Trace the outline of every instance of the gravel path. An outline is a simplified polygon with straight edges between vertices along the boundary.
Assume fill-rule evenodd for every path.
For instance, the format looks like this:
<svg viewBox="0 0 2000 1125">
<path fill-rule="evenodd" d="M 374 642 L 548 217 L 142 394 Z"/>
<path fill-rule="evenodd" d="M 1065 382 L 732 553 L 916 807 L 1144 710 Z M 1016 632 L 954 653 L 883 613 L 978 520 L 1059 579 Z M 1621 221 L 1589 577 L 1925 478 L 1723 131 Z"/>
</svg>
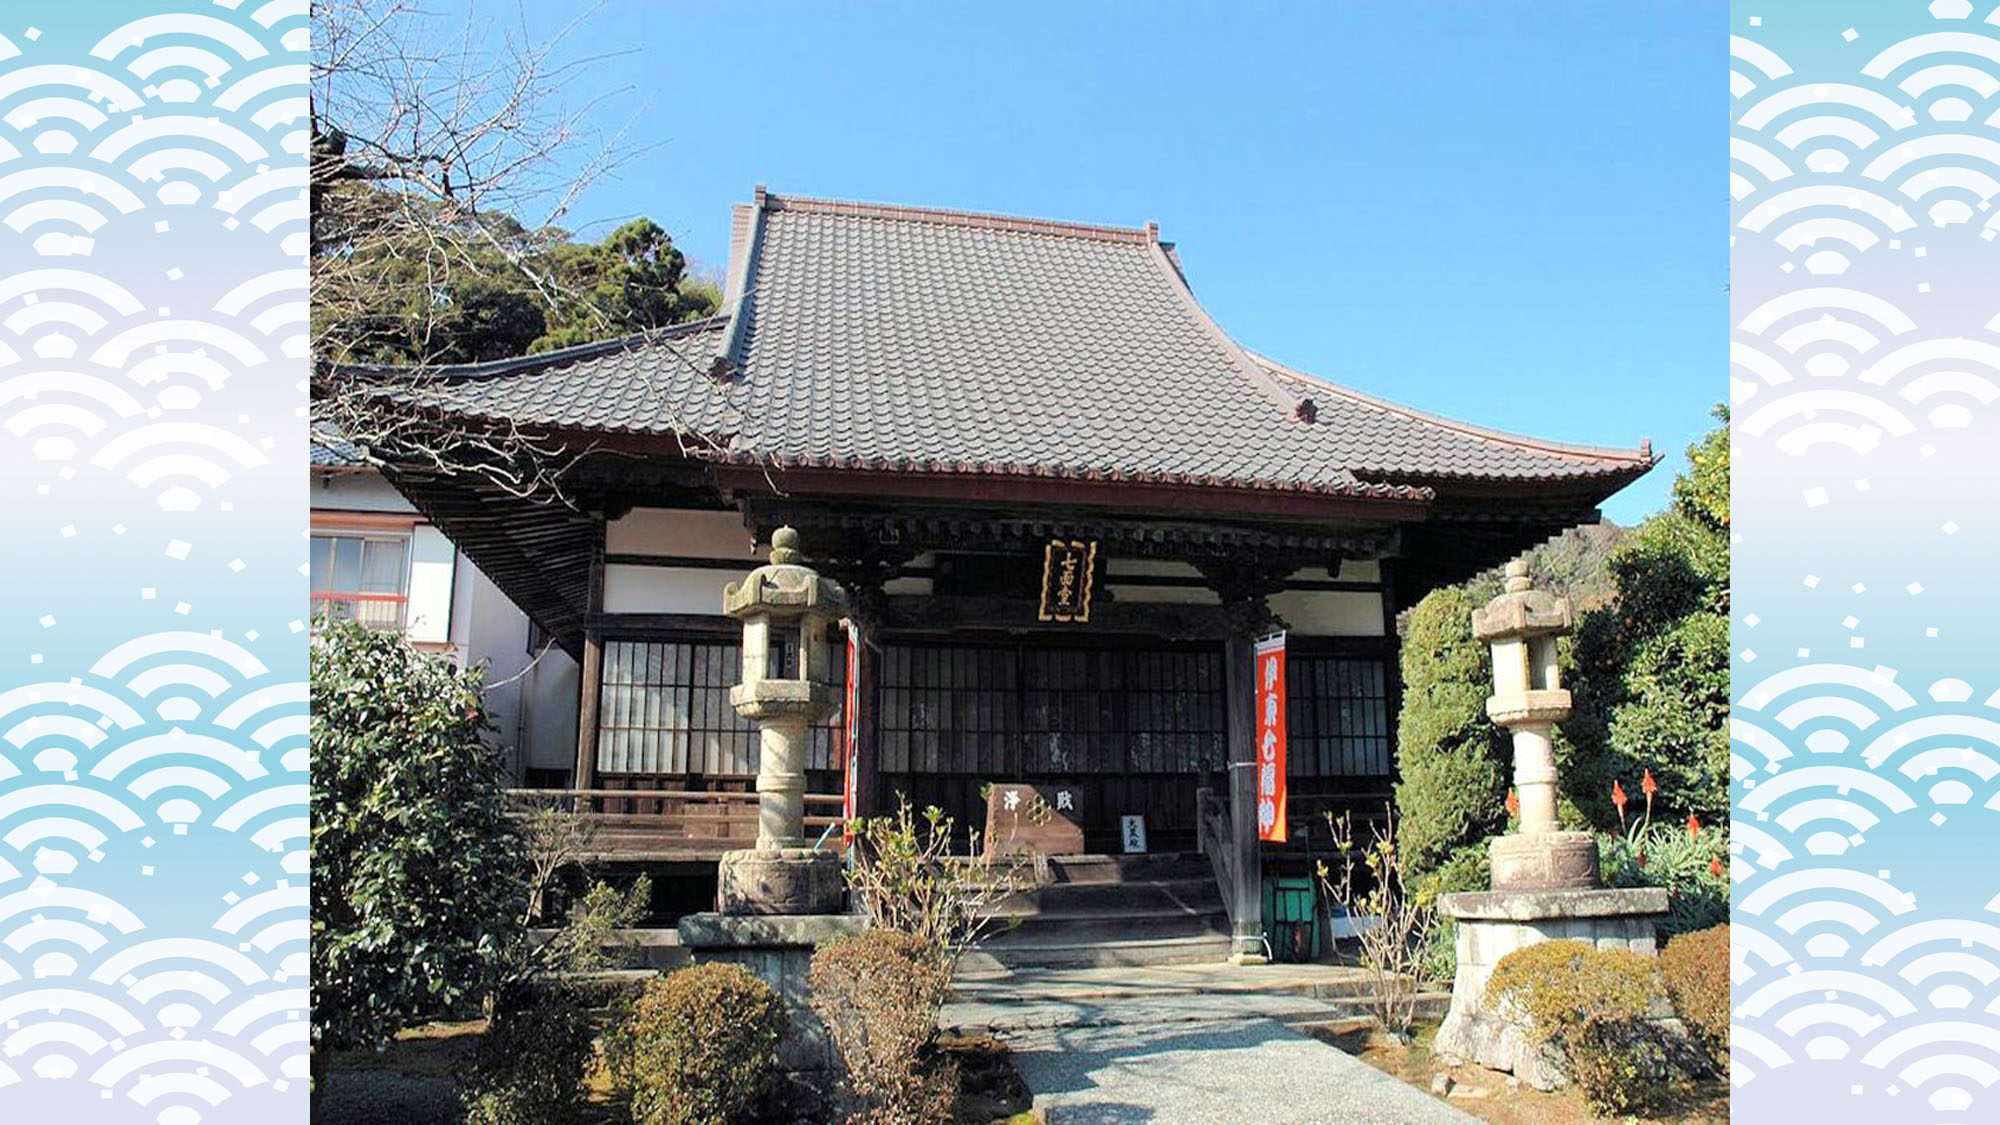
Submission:
<svg viewBox="0 0 2000 1125">
<path fill-rule="evenodd" d="M 1129 1123 L 1333 1123 L 1359 1125 L 1466 1125 L 1475 1119 L 1337 1049 L 1266 1019 L 1205 1023 L 1178 1022 L 1024 1030 L 1007 1038 L 1013 1061 L 1051 1125 L 1125 1125 Z"/>
</svg>

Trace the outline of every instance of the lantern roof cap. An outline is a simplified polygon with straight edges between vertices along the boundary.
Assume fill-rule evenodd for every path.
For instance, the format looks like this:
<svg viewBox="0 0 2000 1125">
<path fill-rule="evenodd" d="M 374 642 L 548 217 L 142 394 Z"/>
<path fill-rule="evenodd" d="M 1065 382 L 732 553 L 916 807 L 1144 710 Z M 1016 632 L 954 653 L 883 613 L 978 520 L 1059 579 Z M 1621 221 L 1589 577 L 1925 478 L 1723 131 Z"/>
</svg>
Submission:
<svg viewBox="0 0 2000 1125">
<path fill-rule="evenodd" d="M 785 525 L 773 533 L 769 563 L 752 571 L 739 583 L 729 583 L 724 592 L 724 613 L 731 618 L 741 619 L 757 614 L 794 618 L 810 615 L 831 618 L 839 617 L 846 612 L 846 593 L 841 585 L 803 564 L 804 554 L 799 550 L 800 536 L 795 529 Z"/>
<path fill-rule="evenodd" d="M 1548 591 L 1534 588 L 1525 559 L 1515 559 L 1507 564 L 1504 583 L 1505 591 L 1474 612 L 1472 622 L 1475 639 L 1485 643 L 1496 643 L 1544 635 L 1570 633 L 1573 628 L 1573 613 L 1568 599 Z"/>
</svg>

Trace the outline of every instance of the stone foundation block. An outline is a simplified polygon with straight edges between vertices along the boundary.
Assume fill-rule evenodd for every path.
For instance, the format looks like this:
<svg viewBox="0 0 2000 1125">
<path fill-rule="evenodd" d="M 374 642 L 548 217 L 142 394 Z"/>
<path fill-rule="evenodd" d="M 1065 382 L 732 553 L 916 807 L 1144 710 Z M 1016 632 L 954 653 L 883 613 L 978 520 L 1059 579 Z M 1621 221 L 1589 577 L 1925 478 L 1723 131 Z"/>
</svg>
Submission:
<svg viewBox="0 0 2000 1125">
<path fill-rule="evenodd" d="M 1570 939 L 1588 942 L 1601 949 L 1626 949 L 1651 956 L 1655 951 L 1654 926 L 1667 910 L 1668 892 L 1661 888 L 1555 891 L 1501 891 L 1444 895 L 1438 901 L 1440 910 L 1457 922 L 1457 967 L 1450 1009 L 1434 1041 L 1433 1052 L 1451 1062 L 1472 1063 L 1511 1073 L 1538 1089 L 1550 1090 L 1564 1083 L 1556 1055 L 1532 1047 L 1525 1026 L 1486 1004 L 1485 988 L 1495 965 L 1510 952 L 1542 941 Z"/>
<path fill-rule="evenodd" d="M 828 1033 L 810 1007 L 809 970 L 812 955 L 820 944 L 866 929 L 866 918 L 853 915 L 736 917 L 709 913 L 684 916 L 678 926 L 679 939 L 697 963 L 714 961 L 739 964 L 771 986 L 785 1008 L 786 1032 L 778 1047 L 778 1068 L 797 1081 L 818 1089 L 825 1085 L 838 1067 Z"/>
</svg>

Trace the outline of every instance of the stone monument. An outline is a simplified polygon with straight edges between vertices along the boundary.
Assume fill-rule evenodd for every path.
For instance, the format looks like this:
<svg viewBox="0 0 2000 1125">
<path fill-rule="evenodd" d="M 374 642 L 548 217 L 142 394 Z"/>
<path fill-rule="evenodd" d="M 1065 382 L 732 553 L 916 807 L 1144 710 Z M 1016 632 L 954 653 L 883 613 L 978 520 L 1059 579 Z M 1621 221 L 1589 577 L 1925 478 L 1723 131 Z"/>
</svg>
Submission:
<svg viewBox="0 0 2000 1125">
<path fill-rule="evenodd" d="M 1558 777 L 1550 733 L 1570 712 L 1571 698 L 1560 682 L 1556 639 L 1573 627 L 1571 608 L 1564 598 L 1533 588 L 1525 561 L 1515 560 L 1505 567 L 1505 591 L 1473 614 L 1473 634 L 1492 648 L 1494 693 L 1487 701 L 1488 716 L 1511 732 L 1519 816 L 1518 831 L 1490 841 L 1491 891 L 1441 895 L 1438 908 L 1457 922 L 1456 968 L 1451 1005 L 1432 1047 L 1439 1056 L 1512 1072 L 1538 1088 L 1549 1089 L 1563 1081 L 1547 1056 L 1531 1047 L 1524 1028 L 1486 1003 L 1486 982 L 1498 960 L 1515 949 L 1544 940 L 1571 939 L 1648 954 L 1655 953 L 1654 925 L 1668 907 L 1665 888 L 1604 889 L 1600 883 L 1598 847 L 1590 833 L 1561 830 L 1556 814 Z"/>
<path fill-rule="evenodd" d="M 769 562 L 725 589 L 723 612 L 743 623 L 742 681 L 730 690 L 732 707 L 759 726 L 758 833 L 754 847 L 724 853 L 718 869 L 717 912 L 686 915 L 678 924 L 679 939 L 695 960 L 739 963 L 770 984 L 785 1005 L 788 1030 L 779 1045 L 779 1067 L 792 1079 L 820 1092 L 827 1088 L 834 1061 L 825 1030 L 809 1007 L 807 978 L 812 954 L 820 943 L 865 928 L 863 918 L 842 912 L 843 889 L 838 855 L 804 836 L 803 805 L 808 727 L 832 712 L 838 704 L 827 633 L 844 611 L 844 590 L 802 563 L 797 532 L 788 526 L 774 532 Z"/>
<path fill-rule="evenodd" d="M 832 713 L 838 705 L 826 633 L 844 612 L 845 594 L 839 585 L 801 564 L 797 531 L 785 526 L 773 533 L 770 561 L 724 591 L 724 614 L 743 623 L 741 681 L 731 689 L 730 701 L 737 713 L 759 725 L 758 837 L 754 848 L 726 852 L 719 867 L 718 911 L 726 915 L 811 915 L 838 912 L 843 894 L 837 857 L 831 851 L 817 850 L 803 832 L 807 732 L 810 725 Z"/>
</svg>

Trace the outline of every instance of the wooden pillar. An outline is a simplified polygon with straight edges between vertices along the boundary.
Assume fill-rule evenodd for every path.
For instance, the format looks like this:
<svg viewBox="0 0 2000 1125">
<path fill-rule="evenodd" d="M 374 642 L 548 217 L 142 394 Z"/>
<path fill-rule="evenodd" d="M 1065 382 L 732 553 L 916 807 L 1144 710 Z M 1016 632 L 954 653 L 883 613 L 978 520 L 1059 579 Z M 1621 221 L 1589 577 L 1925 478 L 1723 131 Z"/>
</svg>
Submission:
<svg viewBox="0 0 2000 1125">
<path fill-rule="evenodd" d="M 1394 559 L 1383 558 L 1378 563 L 1386 645 L 1385 691 L 1386 725 L 1392 774 L 1399 778 L 1399 724 L 1403 688 L 1400 664 L 1400 639 L 1397 628 L 1397 619 L 1400 609 L 1395 581 L 1396 575 Z"/>
<path fill-rule="evenodd" d="M 603 610 L 604 564 L 604 522 L 600 519 L 596 526 L 596 540 L 593 546 L 582 659 L 579 671 L 579 696 L 576 758 L 572 776 L 572 788 L 583 790 L 596 788 L 597 745 L 599 724 L 603 637 L 599 623 Z"/>
<path fill-rule="evenodd" d="M 1240 964 L 1262 963 L 1266 958 L 1262 932 L 1261 857 L 1257 828 L 1257 813 L 1253 657 L 1253 643 L 1250 637 L 1234 632 L 1225 643 L 1226 726 L 1228 746 L 1234 885 L 1230 890 L 1232 927 L 1231 960 Z"/>
<path fill-rule="evenodd" d="M 859 682 L 855 695 L 860 707 L 856 728 L 856 751 L 860 757 L 856 774 L 856 812 L 862 816 L 879 816 L 885 811 L 880 779 L 880 718 L 878 685 L 881 660 L 878 626 L 870 618 L 857 618 L 858 644 L 856 666 Z"/>
<path fill-rule="evenodd" d="M 1229 769 L 1234 885 L 1230 890 L 1232 927 L 1231 961 L 1238 964 L 1260 964 L 1268 960 L 1262 930 L 1262 888 L 1260 843 L 1257 830 L 1257 812 L 1253 656 L 1253 638 L 1240 631 L 1233 631 L 1225 643 L 1226 723 Z"/>
</svg>

